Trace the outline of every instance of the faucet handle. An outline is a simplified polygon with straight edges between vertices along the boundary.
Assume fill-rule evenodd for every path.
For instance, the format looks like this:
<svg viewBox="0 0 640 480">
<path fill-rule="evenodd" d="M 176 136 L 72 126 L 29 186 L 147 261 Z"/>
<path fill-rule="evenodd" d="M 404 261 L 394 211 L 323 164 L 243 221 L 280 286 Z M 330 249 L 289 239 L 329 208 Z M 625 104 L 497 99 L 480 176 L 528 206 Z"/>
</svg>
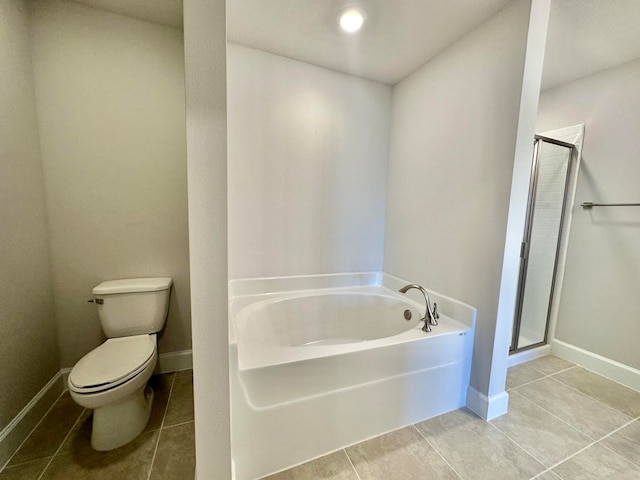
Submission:
<svg viewBox="0 0 640 480">
<path fill-rule="evenodd" d="M 434 319 L 439 319 L 440 317 L 439 312 L 438 314 L 438 309 L 437 304 L 435 301 L 433 304 L 433 315 Z"/>
</svg>

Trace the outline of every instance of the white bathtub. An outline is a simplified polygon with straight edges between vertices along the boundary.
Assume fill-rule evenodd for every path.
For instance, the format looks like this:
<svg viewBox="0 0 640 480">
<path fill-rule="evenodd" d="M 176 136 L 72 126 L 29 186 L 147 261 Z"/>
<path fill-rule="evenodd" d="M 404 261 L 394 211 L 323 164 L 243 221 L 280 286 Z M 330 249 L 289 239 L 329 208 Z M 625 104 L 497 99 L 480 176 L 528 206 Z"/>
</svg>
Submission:
<svg viewBox="0 0 640 480">
<path fill-rule="evenodd" d="M 283 469 L 359 441 L 464 406 L 469 378 L 475 317 L 474 309 L 452 299 L 430 292 L 441 313 L 439 324 L 429 333 L 422 332 L 419 320 L 426 310 L 420 294 L 406 296 L 396 291 L 407 282 L 380 273 L 235 281 L 230 283 L 230 338 L 232 390 L 232 446 L 237 480 L 256 478 Z M 411 320 L 405 320 L 404 311 L 411 311 Z"/>
</svg>

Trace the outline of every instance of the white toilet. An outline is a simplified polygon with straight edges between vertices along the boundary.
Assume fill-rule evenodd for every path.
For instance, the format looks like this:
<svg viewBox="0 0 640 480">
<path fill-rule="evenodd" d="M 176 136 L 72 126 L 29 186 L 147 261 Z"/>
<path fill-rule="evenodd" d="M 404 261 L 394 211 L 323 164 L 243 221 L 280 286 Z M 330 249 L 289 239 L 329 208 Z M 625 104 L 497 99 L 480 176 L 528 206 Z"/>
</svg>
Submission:
<svg viewBox="0 0 640 480">
<path fill-rule="evenodd" d="M 155 367 L 157 359 L 157 342 L 156 333 L 162 329 L 166 321 L 172 279 L 167 277 L 156 277 L 105 281 L 93 288 L 94 301 L 97 305 L 102 328 L 108 339 L 77 362 L 69 374 L 68 383 L 71 397 L 81 406 L 94 410 L 91 439 L 91 445 L 96 450 L 103 451 L 112 450 L 129 442 L 140 434 L 148 422 L 153 398 L 152 388 L 144 388 Z"/>
</svg>

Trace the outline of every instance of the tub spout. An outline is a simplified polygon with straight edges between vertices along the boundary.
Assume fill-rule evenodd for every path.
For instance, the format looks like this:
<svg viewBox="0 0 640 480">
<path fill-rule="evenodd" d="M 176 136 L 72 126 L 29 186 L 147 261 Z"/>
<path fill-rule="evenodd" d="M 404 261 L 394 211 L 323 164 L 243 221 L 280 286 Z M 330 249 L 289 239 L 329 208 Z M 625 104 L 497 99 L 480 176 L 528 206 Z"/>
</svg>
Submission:
<svg viewBox="0 0 640 480">
<path fill-rule="evenodd" d="M 434 312 L 432 308 L 428 293 L 425 288 L 417 284 L 409 284 L 399 290 L 399 292 L 404 293 L 411 289 L 416 289 L 422 292 L 424 296 L 426 305 L 426 311 L 424 317 L 420 320 L 425 322 L 422 330 L 426 332 L 431 332 L 431 325 L 438 325 Z"/>
</svg>

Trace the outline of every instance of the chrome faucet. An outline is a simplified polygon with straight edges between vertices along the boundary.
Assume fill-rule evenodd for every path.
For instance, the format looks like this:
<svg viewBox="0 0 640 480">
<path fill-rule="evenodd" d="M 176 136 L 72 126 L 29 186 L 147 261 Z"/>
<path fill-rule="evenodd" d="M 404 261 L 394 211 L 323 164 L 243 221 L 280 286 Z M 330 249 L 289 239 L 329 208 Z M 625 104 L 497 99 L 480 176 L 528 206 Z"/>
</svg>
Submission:
<svg viewBox="0 0 640 480">
<path fill-rule="evenodd" d="M 422 330 L 426 332 L 431 332 L 431 325 L 437 326 L 438 325 L 436 313 L 434 311 L 431 306 L 430 300 L 427 291 L 421 286 L 417 284 L 409 284 L 399 290 L 399 292 L 404 294 L 411 289 L 416 289 L 422 292 L 424 296 L 426 304 L 426 311 L 424 317 L 420 320 L 425 322 Z"/>
</svg>

